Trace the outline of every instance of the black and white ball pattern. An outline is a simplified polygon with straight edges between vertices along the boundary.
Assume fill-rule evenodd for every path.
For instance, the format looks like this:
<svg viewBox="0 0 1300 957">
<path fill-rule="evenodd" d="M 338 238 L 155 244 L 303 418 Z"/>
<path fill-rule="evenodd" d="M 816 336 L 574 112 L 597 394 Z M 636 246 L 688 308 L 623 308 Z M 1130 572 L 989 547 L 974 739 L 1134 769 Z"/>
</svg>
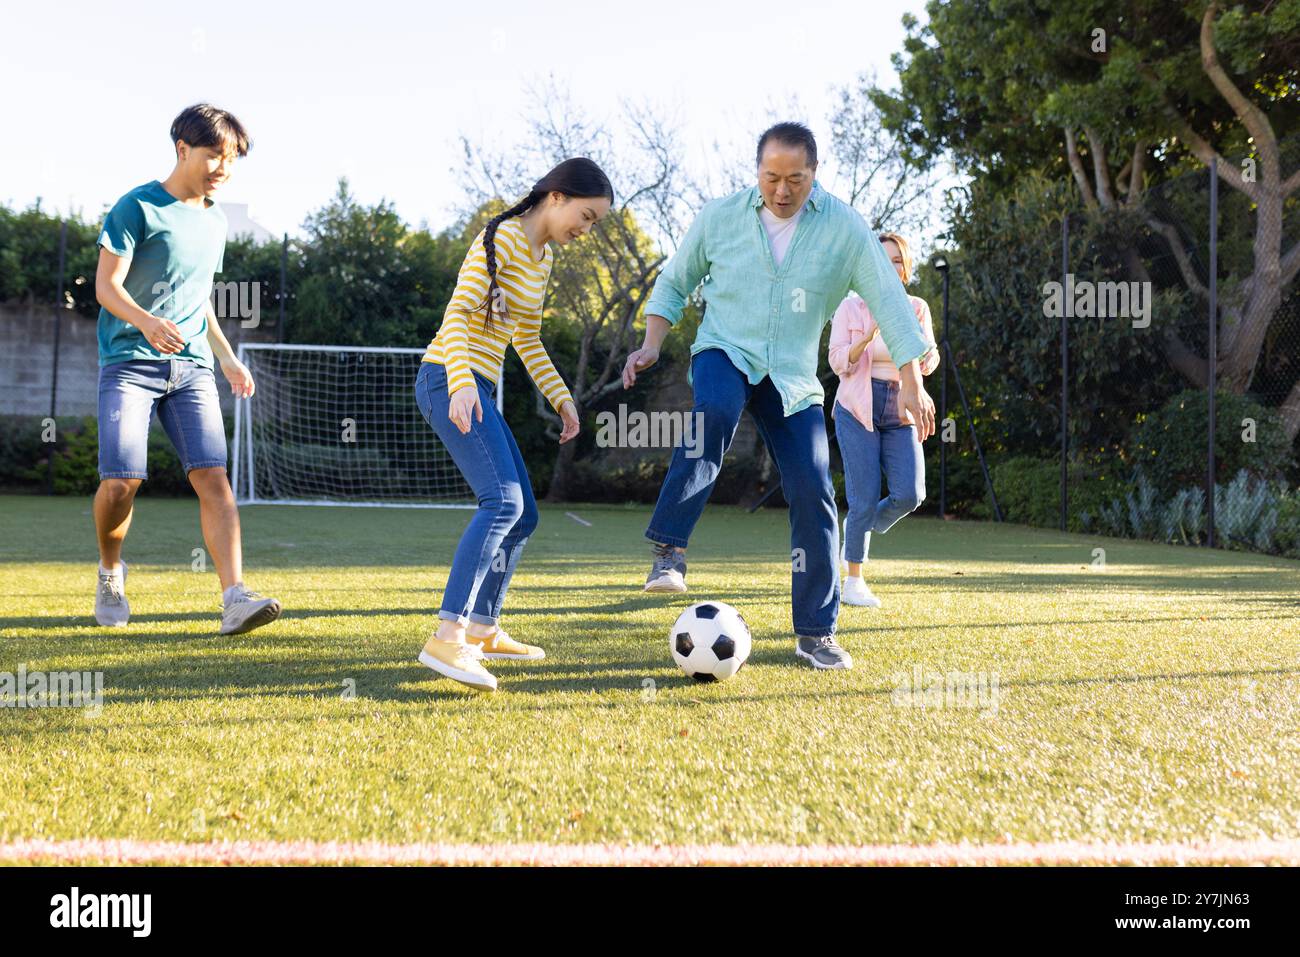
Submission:
<svg viewBox="0 0 1300 957">
<path fill-rule="evenodd" d="M 752 649 L 752 638 L 749 628 L 737 610 L 731 606 L 720 602 L 702 602 L 690 606 L 681 613 L 670 632 L 670 647 L 674 660 L 685 673 L 698 681 L 713 681 L 724 680 L 736 674 L 744 664 Z"/>
</svg>

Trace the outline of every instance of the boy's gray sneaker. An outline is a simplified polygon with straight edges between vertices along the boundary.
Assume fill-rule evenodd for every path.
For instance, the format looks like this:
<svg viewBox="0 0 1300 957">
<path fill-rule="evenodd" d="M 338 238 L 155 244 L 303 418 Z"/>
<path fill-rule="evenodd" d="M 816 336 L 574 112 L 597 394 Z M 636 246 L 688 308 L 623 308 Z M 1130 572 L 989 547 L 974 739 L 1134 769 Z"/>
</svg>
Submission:
<svg viewBox="0 0 1300 957">
<path fill-rule="evenodd" d="M 685 580 L 686 564 L 683 552 L 670 545 L 654 545 L 655 558 L 644 588 L 644 592 L 665 593 L 680 593 L 688 591 Z"/>
<path fill-rule="evenodd" d="M 102 626 L 117 627 L 125 626 L 129 620 L 129 606 L 125 594 L 125 582 L 127 571 L 127 564 L 121 561 L 121 571 L 117 573 L 107 572 L 99 565 L 99 569 L 94 614 L 97 623 Z"/>
<path fill-rule="evenodd" d="M 847 670 L 852 668 L 852 659 L 848 652 L 838 645 L 834 637 L 829 636 L 817 638 L 801 636 L 797 638 L 796 655 L 807 660 L 817 669 L 840 669 Z"/>
<path fill-rule="evenodd" d="M 241 585 L 232 600 L 224 605 L 220 634 L 224 635 L 245 633 L 275 620 L 281 614 L 281 605 L 277 600 L 265 597 Z"/>
</svg>

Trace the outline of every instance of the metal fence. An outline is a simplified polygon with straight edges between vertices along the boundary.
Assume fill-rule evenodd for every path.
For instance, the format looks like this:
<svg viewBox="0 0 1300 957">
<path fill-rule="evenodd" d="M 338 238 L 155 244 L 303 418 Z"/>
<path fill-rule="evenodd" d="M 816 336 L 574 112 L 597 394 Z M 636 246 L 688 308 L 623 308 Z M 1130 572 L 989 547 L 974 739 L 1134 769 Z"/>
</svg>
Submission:
<svg viewBox="0 0 1300 957">
<path fill-rule="evenodd" d="M 1294 281 L 1276 290 L 1275 303 L 1251 310 L 1251 296 L 1269 281 L 1257 256 L 1257 211 L 1247 197 L 1222 183 L 1216 169 L 1199 169 L 1156 186 L 1118 216 L 1098 217 L 1076 208 L 1062 216 L 1059 237 L 1059 392 L 1052 410 L 1050 392 L 1025 398 L 1029 406 L 1055 421 L 1058 513 L 1053 524 L 1062 529 L 1204 546 L 1239 548 L 1300 558 L 1300 494 L 1297 490 L 1296 423 L 1286 421 L 1286 407 L 1296 405 L 1300 370 L 1300 291 Z M 954 456 L 981 468 L 989 513 L 996 519 L 1027 520 L 998 499 L 976 428 L 962 424 L 958 443 L 941 445 L 938 498 L 945 515 Z M 941 342 L 946 368 L 943 383 L 930 388 L 942 413 L 970 421 L 969 406 L 948 340 L 948 271 L 942 267 L 944 297 Z M 1300 240 L 1300 216 L 1293 212 L 1279 224 L 1282 256 Z M 1292 169 L 1300 152 L 1294 140 L 1287 149 Z M 967 356 L 981 347 L 966 343 Z"/>
</svg>

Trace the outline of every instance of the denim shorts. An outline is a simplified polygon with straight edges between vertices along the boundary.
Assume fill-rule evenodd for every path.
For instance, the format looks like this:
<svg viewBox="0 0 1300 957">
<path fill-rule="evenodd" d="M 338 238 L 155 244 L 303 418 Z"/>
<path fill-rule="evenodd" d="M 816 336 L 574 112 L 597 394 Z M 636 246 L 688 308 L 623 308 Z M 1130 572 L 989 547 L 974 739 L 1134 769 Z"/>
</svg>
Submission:
<svg viewBox="0 0 1300 957">
<path fill-rule="evenodd" d="M 147 446 L 151 418 L 155 410 L 180 458 L 184 470 L 226 466 L 228 450 L 214 372 L 187 360 L 173 358 L 161 360 L 129 360 L 99 368 L 98 397 L 99 478 L 147 478 Z"/>
</svg>

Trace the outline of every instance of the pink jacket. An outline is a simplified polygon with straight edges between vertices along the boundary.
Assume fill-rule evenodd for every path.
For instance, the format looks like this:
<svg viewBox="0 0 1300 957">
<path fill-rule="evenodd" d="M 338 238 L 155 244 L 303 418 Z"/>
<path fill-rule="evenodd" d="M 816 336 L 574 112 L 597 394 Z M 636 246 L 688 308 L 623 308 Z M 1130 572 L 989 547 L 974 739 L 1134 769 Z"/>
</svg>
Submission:
<svg viewBox="0 0 1300 957">
<path fill-rule="evenodd" d="M 850 363 L 848 357 L 853 345 L 877 331 L 878 327 L 865 302 L 859 296 L 851 295 L 842 302 L 834 315 L 828 353 L 829 364 L 840 379 L 836 400 L 869 430 L 873 430 L 871 370 L 872 352 L 878 348 L 887 356 L 883 341 L 872 342 L 857 360 Z M 928 304 L 921 297 L 909 296 L 924 336 L 931 346 L 936 345 Z M 936 349 L 928 354 L 930 360 L 920 368 L 922 376 L 931 374 L 939 365 L 939 355 Z M 904 410 L 901 415 L 907 424 L 914 424 L 910 415 Z"/>
</svg>

